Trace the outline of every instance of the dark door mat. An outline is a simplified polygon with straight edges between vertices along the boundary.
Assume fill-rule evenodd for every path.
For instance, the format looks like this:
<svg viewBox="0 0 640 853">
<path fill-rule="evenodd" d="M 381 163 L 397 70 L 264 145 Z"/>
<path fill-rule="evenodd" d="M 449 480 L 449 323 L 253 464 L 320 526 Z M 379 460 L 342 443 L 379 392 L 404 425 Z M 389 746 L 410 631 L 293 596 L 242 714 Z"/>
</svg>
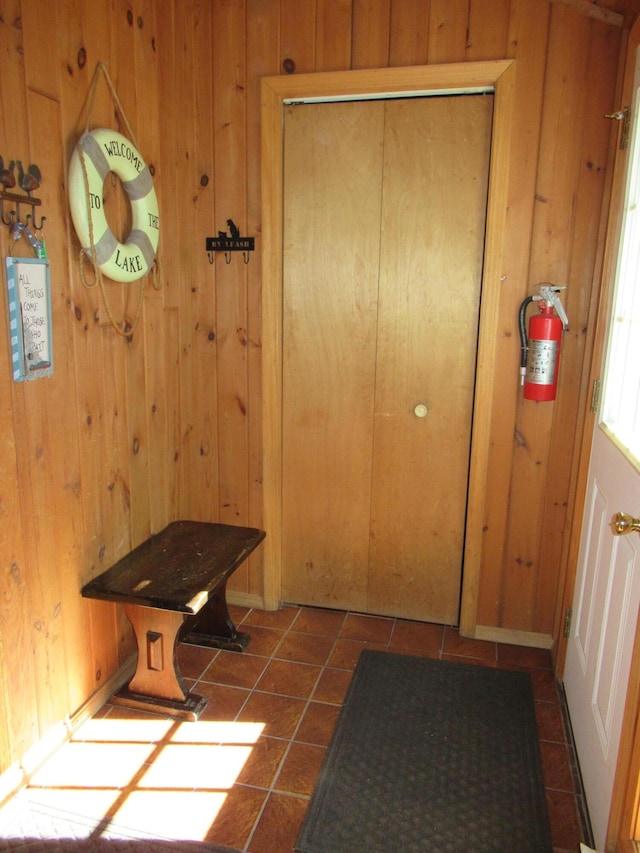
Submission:
<svg viewBox="0 0 640 853">
<path fill-rule="evenodd" d="M 529 674 L 365 650 L 361 654 L 295 848 L 302 853 L 387 853 L 391 850 L 419 853 L 552 853 L 531 683 Z"/>
<path fill-rule="evenodd" d="M 19 851 L 23 853 L 238 853 L 233 848 L 194 841 L 183 841 L 156 837 L 107 821 L 99 822 L 91 818 L 63 810 L 29 802 L 18 796 L 0 811 L 0 853 L 7 851 Z"/>
</svg>

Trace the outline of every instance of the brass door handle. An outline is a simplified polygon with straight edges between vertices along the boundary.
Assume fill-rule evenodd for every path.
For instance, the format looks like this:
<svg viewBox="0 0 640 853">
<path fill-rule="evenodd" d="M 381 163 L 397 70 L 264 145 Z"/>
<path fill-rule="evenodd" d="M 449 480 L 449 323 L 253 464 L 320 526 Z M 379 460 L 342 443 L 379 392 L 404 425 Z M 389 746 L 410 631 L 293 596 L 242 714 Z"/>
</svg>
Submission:
<svg viewBox="0 0 640 853">
<path fill-rule="evenodd" d="M 640 519 L 623 512 L 618 512 L 614 518 L 613 522 L 614 532 L 617 535 L 621 535 L 629 533 L 633 531 L 640 532 Z"/>
</svg>

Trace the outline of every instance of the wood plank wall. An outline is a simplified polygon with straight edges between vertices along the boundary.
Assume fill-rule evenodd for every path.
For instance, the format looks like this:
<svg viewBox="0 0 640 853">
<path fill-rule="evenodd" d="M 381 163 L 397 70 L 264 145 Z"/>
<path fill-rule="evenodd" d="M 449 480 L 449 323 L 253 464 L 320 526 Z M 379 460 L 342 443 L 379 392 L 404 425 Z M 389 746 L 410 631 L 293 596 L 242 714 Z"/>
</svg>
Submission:
<svg viewBox="0 0 640 853">
<path fill-rule="evenodd" d="M 51 378 L 23 384 L 10 381 L 6 299 L 0 301 L 0 773 L 15 779 L 38 758 L 38 746 L 63 735 L 70 716 L 131 656 L 132 635 L 121 611 L 110 604 L 84 601 L 79 593 L 82 584 L 175 517 L 261 525 L 261 359 L 259 81 L 263 75 L 508 58 L 517 58 L 517 104 L 513 130 L 518 172 L 508 212 L 511 241 L 504 273 L 508 295 L 497 348 L 502 392 L 493 402 L 493 449 L 478 620 L 483 625 L 552 634 L 575 476 L 576 443 L 587 394 L 583 379 L 599 279 L 600 240 L 612 127 L 602 116 L 614 110 L 619 60 L 626 34 L 621 17 L 595 6 L 595 17 L 583 13 L 587 4 L 541 0 L 169 0 L 56 0 L 44 9 L 39 0 L 0 0 L 0 155 L 39 165 L 43 178 L 39 194 L 51 267 L 55 372 Z M 146 279 L 142 319 L 132 335 L 123 338 L 110 327 L 100 289 L 83 287 L 66 194 L 67 162 L 88 118 L 87 98 L 96 66 L 104 61 L 144 159 L 154 167 L 162 221 L 158 286 Z M 572 332 L 565 336 L 559 396 L 556 404 L 523 403 L 518 387 L 517 308 L 535 283 L 548 280 L 564 284 Z M 247 265 L 239 255 L 209 263 L 204 243 L 231 219 L 258 247 Z M 240 599 L 261 601 L 262 565 L 259 553 L 238 573 L 233 586 Z M 116 316 L 133 320 L 138 285 L 106 284 L 106 294 Z M 91 114 L 91 126 L 122 127 L 103 79 Z M 25 239 L 15 244 L 0 225 L 1 253 L 32 256 Z"/>
</svg>

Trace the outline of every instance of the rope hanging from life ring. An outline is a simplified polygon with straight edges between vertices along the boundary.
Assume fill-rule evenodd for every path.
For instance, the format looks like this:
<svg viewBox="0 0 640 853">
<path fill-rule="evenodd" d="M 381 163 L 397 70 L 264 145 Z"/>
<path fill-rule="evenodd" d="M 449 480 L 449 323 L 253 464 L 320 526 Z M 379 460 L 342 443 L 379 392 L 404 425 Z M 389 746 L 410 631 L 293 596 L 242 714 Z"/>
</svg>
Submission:
<svg viewBox="0 0 640 853">
<path fill-rule="evenodd" d="M 103 71 L 115 102 L 131 136 L 133 137 L 104 65 L 100 63 L 96 70 L 90 96 L 90 109 L 85 130 L 74 149 L 70 163 L 68 180 L 70 208 L 73 224 L 82 247 L 80 255 L 80 273 L 83 284 L 89 288 L 98 283 L 102 292 L 108 317 L 115 329 L 123 336 L 130 336 L 141 315 L 144 285 L 142 280 L 135 319 L 132 324 L 118 323 L 114 320 L 104 287 L 103 274 L 114 281 L 127 283 L 141 279 L 153 269 L 157 273 L 156 255 L 159 242 L 159 210 L 151 172 L 141 156 L 135 143 L 116 131 L 106 128 L 89 129 L 90 114 L 92 110 L 98 71 Z M 118 177 L 129 200 L 132 214 L 132 227 L 126 242 L 119 242 L 109 227 L 103 204 L 104 181 L 111 172 Z M 92 284 L 85 280 L 83 263 L 86 258 L 90 259 L 95 271 L 95 280 Z"/>
</svg>

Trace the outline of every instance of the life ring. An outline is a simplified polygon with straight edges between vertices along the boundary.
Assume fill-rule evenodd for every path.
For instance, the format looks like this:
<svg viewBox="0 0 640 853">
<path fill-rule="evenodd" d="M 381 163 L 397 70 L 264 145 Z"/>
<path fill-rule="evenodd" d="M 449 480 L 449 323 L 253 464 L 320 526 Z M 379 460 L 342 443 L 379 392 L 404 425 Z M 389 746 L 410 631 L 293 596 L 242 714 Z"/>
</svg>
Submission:
<svg viewBox="0 0 640 853">
<path fill-rule="evenodd" d="M 72 219 L 79 240 L 86 253 L 92 258 L 92 237 L 97 265 L 107 277 L 120 282 L 132 282 L 144 276 L 153 265 L 159 241 L 159 210 L 151 173 L 134 145 L 125 137 L 111 129 L 99 128 L 84 133 L 73 152 L 69 169 L 69 200 Z M 129 199 L 132 211 L 132 228 L 126 243 L 119 242 L 109 227 L 103 204 L 103 187 L 105 179 L 111 171 L 118 176 Z M 89 227 L 90 219 L 92 224 L 92 236 Z"/>
</svg>

